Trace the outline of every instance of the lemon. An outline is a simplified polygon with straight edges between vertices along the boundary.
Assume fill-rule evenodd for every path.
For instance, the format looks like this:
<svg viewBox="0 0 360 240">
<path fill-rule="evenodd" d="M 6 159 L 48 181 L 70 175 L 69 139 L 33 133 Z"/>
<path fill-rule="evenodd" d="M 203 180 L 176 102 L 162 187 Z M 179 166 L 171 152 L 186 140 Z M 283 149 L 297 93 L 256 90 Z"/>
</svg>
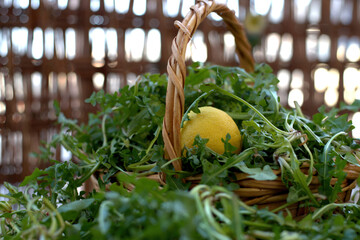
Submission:
<svg viewBox="0 0 360 240">
<path fill-rule="evenodd" d="M 239 153 L 241 149 L 242 138 L 239 129 L 233 119 L 225 112 L 219 109 L 212 107 L 207 106 L 205 107 L 199 107 L 200 113 L 197 114 L 191 111 L 188 115 L 189 120 L 185 121 L 181 130 L 181 146 L 191 148 L 194 142 L 194 138 L 198 135 L 202 138 L 210 139 L 207 143 L 207 147 L 220 154 L 223 154 L 225 150 L 224 148 L 224 144 L 221 139 L 226 139 L 226 135 L 229 133 L 232 138 L 228 142 L 236 148 L 235 153 Z"/>
</svg>

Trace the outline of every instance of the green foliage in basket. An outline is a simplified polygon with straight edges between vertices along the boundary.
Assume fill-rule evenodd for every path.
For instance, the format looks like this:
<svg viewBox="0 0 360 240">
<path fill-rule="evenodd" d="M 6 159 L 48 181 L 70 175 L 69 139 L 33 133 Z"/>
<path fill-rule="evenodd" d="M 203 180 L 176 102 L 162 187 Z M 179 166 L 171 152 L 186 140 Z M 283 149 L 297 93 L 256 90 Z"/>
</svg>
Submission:
<svg viewBox="0 0 360 240">
<path fill-rule="evenodd" d="M 60 132 L 33 156 L 54 163 L 46 169 L 37 169 L 21 183 L 19 188 L 6 183 L 10 193 L 2 196 L 10 201 L 0 202 L 0 236 L 7 239 L 227 239 L 355 239 L 360 232 L 360 218 L 359 203 L 335 203 L 336 197 L 341 190 L 340 184 L 347 174 L 342 171 L 347 163 L 358 165 L 360 143 L 349 135 L 353 127 L 344 111 L 358 111 L 360 105 L 358 100 L 350 106 L 341 104 L 339 108 L 327 112 L 324 107 L 310 119 L 305 117 L 298 106 L 294 109 L 287 109 L 280 105 L 276 85 L 278 81 L 268 65 L 258 65 L 254 73 L 250 74 L 240 68 L 195 64 L 189 67 L 185 90 L 186 110 L 196 111 L 199 106 L 211 105 L 227 112 L 238 123 L 244 140 L 242 153 L 233 155 L 228 135 L 224 141 L 225 153 L 221 156 L 205 146 L 208 139 L 196 138 L 192 150 L 188 149 L 182 160 L 183 171 L 175 173 L 170 161 L 165 160 L 161 132 L 164 112 L 167 80 L 165 75 L 147 74 L 139 77 L 134 86 L 127 86 L 112 94 L 106 94 L 102 91 L 94 93 L 86 102 L 98 107 L 98 112 L 89 115 L 88 122 L 80 124 L 62 114 L 56 104 Z M 275 178 L 273 169 L 282 169 L 282 181 L 289 187 L 288 204 L 305 200 L 307 205 L 315 207 L 315 211 L 297 223 L 290 214 L 286 217 L 265 209 L 261 210 L 246 205 L 230 191 L 239 187 L 231 181 L 236 173 L 244 172 L 257 180 L 271 180 Z M 61 145 L 73 154 L 72 161 L 62 162 L 54 158 L 54 150 Z M 167 186 L 161 188 L 152 180 L 141 178 L 160 172 L 166 173 Z M 78 189 L 92 176 L 96 176 L 99 189 L 88 193 Z M 180 178 L 201 174 L 201 183 L 188 192 L 189 185 Z M 315 195 L 308 189 L 313 177 L 313 169 L 317 170 L 320 183 L 319 193 Z M 312 169 L 305 175 L 300 168 L 305 162 Z M 330 185 L 331 178 L 339 179 L 334 186 Z M 136 187 L 130 192 L 126 191 L 127 186 Z M 286 209 L 286 205 L 276 210 Z"/>
<path fill-rule="evenodd" d="M 285 240 L 300 239 L 356 239 L 360 233 L 360 210 L 359 205 L 352 203 L 338 204 L 334 203 L 323 206 L 299 221 L 289 216 L 285 217 L 281 214 L 276 214 L 265 209 L 260 210 L 255 207 L 248 206 L 240 200 L 231 192 L 222 187 L 216 186 L 199 185 L 190 191 L 178 190 L 160 189 L 158 183 L 149 179 L 121 174 L 117 177 L 120 183 L 132 184 L 135 188 L 131 193 L 121 185 L 113 184 L 107 192 L 100 191 L 89 195 L 84 199 L 73 200 L 62 204 L 50 201 L 51 193 L 41 196 L 32 195 L 29 187 L 26 192 L 7 184 L 10 193 L 3 196 L 10 200 L 5 202 L 0 202 L 0 236 L 4 239 L 145 239 L 219 239 L 225 240 L 236 239 L 281 239 Z"/>
</svg>

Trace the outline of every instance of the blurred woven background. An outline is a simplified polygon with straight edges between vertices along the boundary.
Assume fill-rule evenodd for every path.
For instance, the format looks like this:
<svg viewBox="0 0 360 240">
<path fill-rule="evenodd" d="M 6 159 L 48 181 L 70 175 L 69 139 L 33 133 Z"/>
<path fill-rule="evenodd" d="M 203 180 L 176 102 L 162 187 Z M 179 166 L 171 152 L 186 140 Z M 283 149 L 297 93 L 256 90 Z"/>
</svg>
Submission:
<svg viewBox="0 0 360 240">
<path fill-rule="evenodd" d="M 137 75 L 145 72 L 165 73 L 171 42 L 176 33 L 174 20 L 181 20 L 195 0 L 0 0 L 0 184 L 4 181 L 15 183 L 20 181 L 37 166 L 42 165 L 28 154 L 38 150 L 40 141 L 48 141 L 57 130 L 54 126 L 55 115 L 52 101 L 58 100 L 62 110 L 67 117 L 84 121 L 91 107 L 83 101 L 90 96 L 92 92 L 101 89 L 111 93 L 125 85 L 134 83 Z M 329 107 L 335 106 L 341 102 L 352 103 L 356 98 L 360 98 L 360 72 L 359 68 L 360 50 L 360 0 L 222 0 L 232 9 L 247 28 L 256 61 L 270 64 L 280 79 L 279 90 L 282 104 L 292 107 L 295 100 L 302 106 L 304 113 L 310 115 L 316 112 L 318 107 L 324 104 Z M 211 15 L 207 21 L 202 24 L 192 40 L 188 55 L 189 61 L 205 61 L 223 65 L 237 65 L 237 60 L 234 55 L 234 40 L 216 15 Z M 63 149 L 58 149 L 55 156 L 64 161 L 69 160 L 72 156 Z M 359 113 L 351 116 L 356 126 L 360 123 Z M 353 131 L 354 136 L 359 136 L 360 126 Z"/>
</svg>

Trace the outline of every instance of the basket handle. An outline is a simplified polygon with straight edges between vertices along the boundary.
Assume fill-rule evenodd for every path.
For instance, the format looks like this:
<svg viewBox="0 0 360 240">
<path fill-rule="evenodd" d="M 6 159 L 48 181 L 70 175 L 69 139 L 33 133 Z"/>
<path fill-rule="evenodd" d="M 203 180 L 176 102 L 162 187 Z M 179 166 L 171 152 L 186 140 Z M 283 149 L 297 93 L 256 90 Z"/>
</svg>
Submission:
<svg viewBox="0 0 360 240">
<path fill-rule="evenodd" d="M 211 12 L 215 12 L 222 17 L 228 28 L 235 38 L 236 52 L 240 60 L 240 66 L 249 72 L 254 71 L 254 61 L 252 56 L 251 47 L 247 39 L 246 35 L 242 26 L 237 19 L 233 11 L 229 9 L 226 5 L 217 3 L 211 0 L 201 0 L 191 7 L 191 11 L 187 15 L 182 22 L 176 21 L 175 24 L 180 29 L 173 40 L 171 49 L 172 53 L 168 61 L 167 69 L 168 75 L 168 83 L 166 97 L 166 106 L 163 124 L 162 134 L 165 147 L 165 159 L 174 159 L 181 156 L 180 135 L 180 125 L 184 110 L 184 84 L 186 76 L 185 54 L 187 45 L 199 25 Z M 176 171 L 181 171 L 181 163 L 179 159 L 172 163 Z"/>
</svg>

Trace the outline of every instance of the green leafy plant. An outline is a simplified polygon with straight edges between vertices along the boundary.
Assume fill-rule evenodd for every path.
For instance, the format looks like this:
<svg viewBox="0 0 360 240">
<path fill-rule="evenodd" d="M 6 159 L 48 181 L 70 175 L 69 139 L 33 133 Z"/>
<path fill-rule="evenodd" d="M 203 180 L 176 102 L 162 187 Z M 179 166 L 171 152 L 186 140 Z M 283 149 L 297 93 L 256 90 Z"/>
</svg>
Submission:
<svg viewBox="0 0 360 240">
<path fill-rule="evenodd" d="M 282 107 L 276 94 L 278 81 L 268 65 L 257 65 L 255 72 L 250 74 L 238 67 L 225 67 L 195 63 L 189 67 L 185 87 L 185 121 L 190 110 L 196 112 L 199 106 L 214 106 L 227 112 L 240 127 L 243 138 L 243 151 L 233 155 L 228 135 L 223 141 L 226 151 L 222 156 L 206 147 L 207 139 L 196 137 L 192 148 L 182 155 L 183 171 L 176 172 L 169 161 L 164 158 L 164 148 L 161 134 L 164 111 L 167 80 L 165 75 L 147 74 L 139 77 L 134 86 L 127 86 L 112 94 L 105 94 L 103 90 L 95 93 L 86 101 L 98 108 L 98 112 L 90 114 L 87 123 L 79 123 L 63 115 L 56 106 L 60 131 L 33 156 L 53 164 L 45 169 L 37 169 L 17 187 L 6 183 L 9 193 L 0 195 L 8 200 L 0 203 L 0 236 L 5 239 L 191 239 L 356 239 L 360 232 L 360 215 L 359 202 L 342 203 L 336 200 L 342 189 L 341 184 L 346 175 L 343 170 L 348 163 L 359 167 L 359 141 L 351 137 L 352 124 L 347 115 L 348 111 L 358 111 L 360 102 L 356 101 L 350 106 L 343 104 L 329 112 L 323 107 L 311 118 L 305 117 L 298 105 L 294 110 Z M 280 170 L 282 182 L 289 188 L 287 203 L 273 210 L 248 206 L 231 191 L 240 187 L 232 181 L 235 173 L 245 173 L 255 180 L 273 180 L 277 177 L 272 170 Z M 311 210 L 308 215 L 298 219 L 286 211 L 287 207 L 296 202 L 305 203 Z M 62 146 L 72 153 L 72 161 L 62 162 L 54 158 L 54 149 Z M 319 193 L 313 193 L 309 187 L 314 178 L 319 182 Z M 199 183 L 194 187 L 184 179 L 200 175 Z M 83 188 L 85 183 L 95 179 L 96 188 L 89 191 Z M 166 178 L 166 186 L 151 179 L 159 174 Z M 305 165 L 309 167 L 307 173 L 301 168 Z"/>
</svg>

